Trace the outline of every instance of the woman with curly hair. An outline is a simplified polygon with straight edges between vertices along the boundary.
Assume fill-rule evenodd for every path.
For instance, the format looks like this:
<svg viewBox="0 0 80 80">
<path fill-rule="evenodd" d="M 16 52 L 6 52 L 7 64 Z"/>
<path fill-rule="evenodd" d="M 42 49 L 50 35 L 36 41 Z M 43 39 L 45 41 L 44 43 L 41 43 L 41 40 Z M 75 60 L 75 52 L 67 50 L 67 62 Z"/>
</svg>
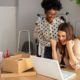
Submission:
<svg viewBox="0 0 80 80">
<path fill-rule="evenodd" d="M 60 24 L 60 25 L 58 29 L 58 40 L 57 44 L 56 41 L 52 39 L 51 41 L 52 49 L 52 55 L 53 59 L 55 59 L 59 60 L 59 61 L 62 65 L 69 66 L 70 65 L 73 69 L 77 70 L 75 69 L 80 69 L 80 40 L 79 39 L 75 37 L 73 27 L 70 23 L 64 23 Z"/>
<path fill-rule="evenodd" d="M 62 6 L 59 0 L 43 0 L 41 3 L 42 8 L 44 9 L 45 17 L 44 17 L 38 21 L 37 21 L 35 29 L 36 35 L 37 33 L 37 38 L 41 46 L 44 46 L 44 57 L 47 58 L 52 59 L 52 54 L 51 56 L 52 52 L 50 43 L 50 39 L 57 39 L 57 30 L 59 25 L 64 22 L 64 21 L 60 19 L 60 18 L 55 15 L 57 15 L 57 11 L 60 11 L 62 8 Z"/>
</svg>

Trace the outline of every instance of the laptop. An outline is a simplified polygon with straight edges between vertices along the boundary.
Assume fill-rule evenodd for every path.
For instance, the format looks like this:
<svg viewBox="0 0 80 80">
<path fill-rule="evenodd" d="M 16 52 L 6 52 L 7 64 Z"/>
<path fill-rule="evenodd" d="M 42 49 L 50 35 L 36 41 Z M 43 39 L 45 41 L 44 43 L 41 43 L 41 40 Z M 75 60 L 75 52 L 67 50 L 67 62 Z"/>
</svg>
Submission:
<svg viewBox="0 0 80 80">
<path fill-rule="evenodd" d="M 66 80 L 70 79 L 71 80 L 70 78 L 74 77 L 76 74 L 75 72 L 70 71 L 66 71 L 61 69 L 57 60 L 53 60 L 39 57 L 33 56 L 31 56 L 33 65 L 35 69 L 38 74 L 52 78 L 59 80 Z"/>
</svg>

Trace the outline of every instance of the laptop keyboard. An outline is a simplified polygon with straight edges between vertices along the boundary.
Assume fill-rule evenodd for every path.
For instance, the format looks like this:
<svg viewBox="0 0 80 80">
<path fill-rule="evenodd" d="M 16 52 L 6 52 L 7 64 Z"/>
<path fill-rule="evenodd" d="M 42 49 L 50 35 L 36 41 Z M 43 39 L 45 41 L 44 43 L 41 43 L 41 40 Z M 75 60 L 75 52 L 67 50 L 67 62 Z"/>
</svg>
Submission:
<svg viewBox="0 0 80 80">
<path fill-rule="evenodd" d="M 73 75 L 75 73 L 73 72 L 61 70 L 62 72 L 63 78 L 65 79 Z"/>
</svg>

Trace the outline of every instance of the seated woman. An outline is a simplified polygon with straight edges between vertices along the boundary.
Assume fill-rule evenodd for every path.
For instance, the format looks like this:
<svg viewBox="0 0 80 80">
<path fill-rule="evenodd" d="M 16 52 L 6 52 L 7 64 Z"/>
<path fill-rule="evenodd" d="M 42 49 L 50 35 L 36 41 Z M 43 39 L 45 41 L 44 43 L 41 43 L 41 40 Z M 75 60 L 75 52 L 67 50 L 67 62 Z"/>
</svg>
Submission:
<svg viewBox="0 0 80 80">
<path fill-rule="evenodd" d="M 72 25 L 69 23 L 63 23 L 59 26 L 58 31 L 58 42 L 56 42 L 56 41 L 52 39 L 50 40 L 52 47 L 52 55 L 53 59 L 55 59 L 59 60 L 60 63 L 64 65 L 70 65 L 73 69 L 78 70 L 76 69 L 80 69 L 80 40 L 75 37 Z"/>
</svg>

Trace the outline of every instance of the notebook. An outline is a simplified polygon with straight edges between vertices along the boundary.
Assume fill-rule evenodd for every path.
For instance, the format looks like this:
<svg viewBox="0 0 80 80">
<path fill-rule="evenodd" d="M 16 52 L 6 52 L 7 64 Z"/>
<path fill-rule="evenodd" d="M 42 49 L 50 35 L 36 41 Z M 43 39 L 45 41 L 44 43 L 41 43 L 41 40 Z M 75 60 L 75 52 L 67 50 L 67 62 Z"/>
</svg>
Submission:
<svg viewBox="0 0 80 80">
<path fill-rule="evenodd" d="M 75 76 L 77 74 L 74 72 L 70 71 L 66 71 L 61 69 L 57 60 L 53 60 L 39 57 L 33 56 L 31 56 L 33 65 L 37 73 L 37 74 L 41 74 L 41 75 L 45 76 L 59 80 L 67 80 Z"/>
</svg>

